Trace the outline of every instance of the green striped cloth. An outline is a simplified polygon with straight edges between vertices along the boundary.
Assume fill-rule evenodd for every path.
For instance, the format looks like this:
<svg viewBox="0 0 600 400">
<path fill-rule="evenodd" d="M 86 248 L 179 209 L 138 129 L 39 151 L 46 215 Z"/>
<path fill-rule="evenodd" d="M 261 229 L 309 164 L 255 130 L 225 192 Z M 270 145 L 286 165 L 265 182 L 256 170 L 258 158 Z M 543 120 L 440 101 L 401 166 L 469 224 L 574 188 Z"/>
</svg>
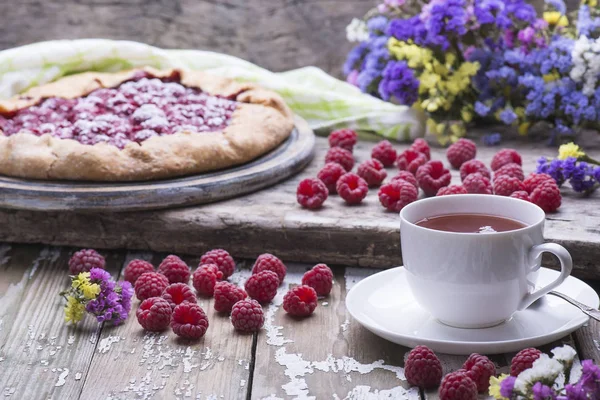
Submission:
<svg viewBox="0 0 600 400">
<path fill-rule="evenodd" d="M 347 127 L 364 132 L 372 132 L 388 138 L 400 141 L 410 140 L 424 135 L 424 121 L 421 115 L 408 107 L 391 104 L 362 93 L 356 87 L 334 78 L 316 67 L 307 67 L 281 73 L 274 73 L 238 58 L 213 52 L 194 50 L 166 50 L 135 42 L 98 39 L 84 39 L 41 42 L 0 52 L 0 98 L 8 98 L 31 87 L 54 80 L 66 75 L 86 71 L 117 71 L 134 67 L 151 66 L 158 68 L 185 68 L 204 71 L 242 81 L 251 81 L 280 93 L 295 113 L 306 119 L 315 131 L 325 133 L 332 129 Z"/>
</svg>

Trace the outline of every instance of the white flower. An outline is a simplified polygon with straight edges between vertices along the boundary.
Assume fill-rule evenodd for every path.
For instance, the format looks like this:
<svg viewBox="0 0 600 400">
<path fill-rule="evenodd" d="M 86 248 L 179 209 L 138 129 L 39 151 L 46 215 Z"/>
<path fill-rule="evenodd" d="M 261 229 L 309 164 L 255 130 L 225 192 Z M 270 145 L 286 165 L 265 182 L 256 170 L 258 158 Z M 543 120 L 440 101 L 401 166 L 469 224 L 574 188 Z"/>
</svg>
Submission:
<svg viewBox="0 0 600 400">
<path fill-rule="evenodd" d="M 581 35 L 573 47 L 571 54 L 573 62 L 573 67 L 570 74 L 571 78 L 577 82 L 583 82 L 583 86 L 582 93 L 589 97 L 593 95 L 596 89 L 600 72 L 600 38 L 595 40 Z"/>
<path fill-rule="evenodd" d="M 515 389 L 522 393 L 527 393 L 528 389 L 532 387 L 535 382 L 542 381 L 546 383 L 553 383 L 563 370 L 563 365 L 558 360 L 550 358 L 547 354 L 542 354 L 533 364 L 531 368 L 523 371 L 518 376 L 515 382 Z"/>
<path fill-rule="evenodd" d="M 553 358 L 559 361 L 562 361 L 568 364 L 572 363 L 576 355 L 576 351 L 570 346 L 566 345 L 561 346 L 563 347 L 558 347 L 553 349 L 551 351 L 554 356 Z"/>
<path fill-rule="evenodd" d="M 362 20 L 355 17 L 351 22 L 346 28 L 347 40 L 351 42 L 361 42 L 365 41 L 369 39 L 369 35 L 368 30 L 366 23 Z"/>
</svg>

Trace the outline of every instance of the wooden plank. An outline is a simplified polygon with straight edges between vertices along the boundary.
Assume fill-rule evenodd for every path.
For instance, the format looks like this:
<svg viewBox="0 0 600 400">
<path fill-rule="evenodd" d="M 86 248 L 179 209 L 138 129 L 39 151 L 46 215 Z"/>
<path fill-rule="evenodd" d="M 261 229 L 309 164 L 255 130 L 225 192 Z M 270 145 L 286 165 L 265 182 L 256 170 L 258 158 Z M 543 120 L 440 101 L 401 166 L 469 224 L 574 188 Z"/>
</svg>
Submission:
<svg viewBox="0 0 600 400">
<path fill-rule="evenodd" d="M 345 308 L 345 293 L 351 285 L 374 271 L 348 269 L 344 276 L 344 268 L 335 268 L 335 284 L 329 297 L 321 299 L 313 316 L 300 321 L 287 316 L 281 305 L 283 297 L 288 288 L 300 283 L 302 274 L 312 266 L 299 264 L 288 265 L 288 274 L 273 303 L 267 308 L 265 329 L 258 336 L 255 367 L 251 398 L 255 399 L 270 398 L 326 398 L 343 399 L 353 398 L 399 398 L 417 399 L 420 395 L 416 389 L 408 389 L 403 373 L 403 358 L 407 349 L 386 341 L 374 335 L 353 321 Z"/>
<path fill-rule="evenodd" d="M 295 193 L 298 182 L 303 178 L 315 176 L 323 164 L 324 155 L 328 147 L 326 139 L 317 137 L 317 153 L 315 159 L 305 171 L 282 183 L 265 190 L 242 197 L 208 205 L 178 209 L 116 214 L 80 214 L 68 212 L 40 212 L 0 210 L 0 225 L 12 228 L 0 231 L 0 240 L 12 242 L 34 242 L 104 248 L 122 248 L 183 253 L 202 254 L 208 249 L 225 245 L 234 251 L 236 258 L 252 258 L 265 251 L 275 253 L 287 260 L 315 263 L 319 262 L 362 267 L 393 267 L 401 264 L 398 215 L 384 211 L 379 203 L 376 189 L 372 189 L 362 205 L 355 207 L 346 206 L 338 196 L 331 196 L 320 211 L 303 210 L 297 203 Z M 600 230 L 599 190 L 587 198 L 579 197 L 568 187 L 563 192 L 563 204 L 559 212 L 548 216 L 545 232 L 546 240 L 563 244 L 572 254 L 575 266 L 574 275 L 591 278 L 600 278 Z M 523 155 L 525 173 L 533 172 L 539 155 L 554 156 L 557 152 L 543 143 L 509 142 L 505 146 L 517 146 Z M 368 160 L 373 143 L 362 141 L 355 147 L 356 162 Z M 478 157 L 488 164 L 498 148 L 480 146 Z M 599 159 L 600 136 L 596 136 L 597 145 L 590 144 L 591 155 Z M 445 160 L 444 149 L 433 149 L 433 158 Z M 555 260 L 549 256 L 544 263 L 555 267 Z M 458 172 L 453 170 L 453 182 L 459 182 Z M 388 171 L 390 177 L 397 172 L 391 167 Z M 397 150 L 405 149 L 406 145 L 396 145 Z"/>
<path fill-rule="evenodd" d="M 12 281 L 6 286 L 3 279 L 0 307 L 0 317 L 3 321 L 0 337 L 0 352 L 3 359 L 0 366 L 3 372 L 0 376 L 0 386 L 5 396 L 17 399 L 43 399 L 54 398 L 58 399 L 77 398 L 81 390 L 88 366 L 98 338 L 99 326 L 92 318 L 88 318 L 75 328 L 64 324 L 63 299 L 57 294 L 69 285 L 67 261 L 71 253 L 70 249 L 46 248 L 41 249 L 37 246 L 19 246 L 8 254 L 10 259 L 3 265 Z M 122 262 L 118 253 L 113 253 L 107 257 L 107 270 L 116 271 L 115 267 Z M 21 280 L 15 280 L 20 274 Z"/>
<path fill-rule="evenodd" d="M 593 360 L 597 365 L 600 361 L 600 322 L 590 319 L 588 323 L 574 333 L 573 335 L 581 360 L 589 359 Z M 600 281 L 595 281 L 593 282 L 587 282 L 600 294 Z"/>
<path fill-rule="evenodd" d="M 102 399 L 149 398 L 244 399 L 249 386 L 253 336 L 239 334 L 234 331 L 228 316 L 217 314 L 214 310 L 212 300 L 199 298 L 199 304 L 207 313 L 209 320 L 209 327 L 205 336 L 198 341 L 189 341 L 181 340 L 170 330 L 156 334 L 145 332 L 136 321 L 135 313 L 140 301 L 134 300 L 132 316 L 123 325 L 113 328 L 104 328 L 93 356 L 90 367 L 81 396 L 82 399 Z M 158 265 L 164 256 L 159 255 L 128 253 L 123 268 L 131 258 L 151 259 L 154 265 Z M 234 275 L 230 280 L 241 281 L 250 273 L 246 270 Z M 189 265 L 196 267 L 198 259 L 186 259 Z"/>
</svg>

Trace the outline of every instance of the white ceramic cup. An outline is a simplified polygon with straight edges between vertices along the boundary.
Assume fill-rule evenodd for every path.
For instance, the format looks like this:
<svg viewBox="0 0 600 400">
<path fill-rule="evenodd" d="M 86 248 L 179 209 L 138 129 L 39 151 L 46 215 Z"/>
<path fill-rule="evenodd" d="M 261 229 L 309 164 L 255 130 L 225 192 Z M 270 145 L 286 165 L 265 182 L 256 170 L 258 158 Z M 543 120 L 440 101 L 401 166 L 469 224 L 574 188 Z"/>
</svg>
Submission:
<svg viewBox="0 0 600 400">
<path fill-rule="evenodd" d="M 480 328 L 494 326 L 507 320 L 517 311 L 525 309 L 535 301 L 562 283 L 571 274 L 572 260 L 567 250 L 558 244 L 544 243 L 543 232 L 545 212 L 536 205 L 522 200 L 501 196 L 468 194 L 435 197 L 416 201 L 403 208 L 400 213 L 401 223 L 400 227 L 402 255 L 409 285 L 417 302 L 441 322 L 451 326 L 465 328 Z M 415 225 L 422 219 L 441 215 L 466 214 L 487 214 L 521 221 L 526 227 L 510 231 L 490 233 L 459 233 L 435 230 Z M 534 290 L 543 252 L 553 253 L 561 263 L 561 273 L 555 281 L 540 289 Z"/>
</svg>

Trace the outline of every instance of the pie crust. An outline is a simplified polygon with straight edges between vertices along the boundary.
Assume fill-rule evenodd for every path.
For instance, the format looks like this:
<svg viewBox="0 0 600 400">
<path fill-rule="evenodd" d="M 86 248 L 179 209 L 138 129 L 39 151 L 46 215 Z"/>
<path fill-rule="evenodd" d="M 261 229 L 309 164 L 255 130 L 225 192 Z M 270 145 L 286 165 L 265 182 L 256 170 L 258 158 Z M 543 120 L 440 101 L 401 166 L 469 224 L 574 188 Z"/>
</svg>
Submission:
<svg viewBox="0 0 600 400">
<path fill-rule="evenodd" d="M 176 77 L 184 87 L 197 89 L 207 94 L 233 100 L 237 103 L 226 127 L 217 131 L 193 132 L 184 129 L 173 134 L 154 136 L 140 142 L 127 142 L 122 149 L 109 143 L 84 144 L 74 139 L 65 139 L 47 134 L 38 136 L 29 132 L 20 131 L 8 136 L 0 129 L 0 174 L 21 178 L 103 181 L 126 181 L 159 179 L 199 173 L 235 166 L 252 160 L 275 148 L 289 136 L 294 127 L 293 114 L 278 94 L 251 83 L 242 83 L 196 71 L 180 70 L 157 70 L 150 67 L 116 73 L 87 72 L 66 77 L 51 83 L 33 88 L 24 93 L 9 100 L 0 101 L 0 115 L 9 118 L 18 111 L 38 104 L 44 99 L 54 97 L 66 99 L 73 99 L 85 96 L 97 89 L 116 87 L 125 82 L 133 80 L 141 73 L 154 78 L 165 79 Z"/>
</svg>

